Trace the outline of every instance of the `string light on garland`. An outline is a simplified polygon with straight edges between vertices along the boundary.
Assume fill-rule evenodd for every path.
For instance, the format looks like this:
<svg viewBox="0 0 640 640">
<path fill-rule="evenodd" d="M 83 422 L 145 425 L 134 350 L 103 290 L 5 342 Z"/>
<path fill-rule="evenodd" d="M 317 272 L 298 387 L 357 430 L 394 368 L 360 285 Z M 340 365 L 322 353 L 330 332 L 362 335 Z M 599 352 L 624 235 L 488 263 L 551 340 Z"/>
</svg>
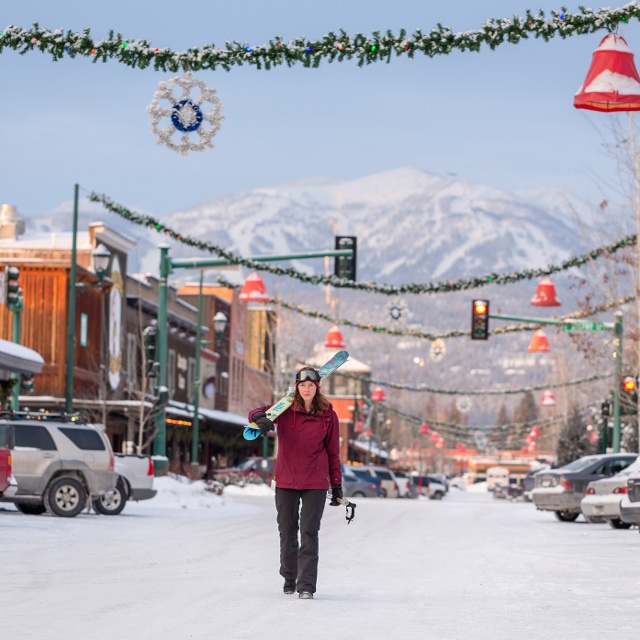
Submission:
<svg viewBox="0 0 640 640">
<path fill-rule="evenodd" d="M 151 104 L 147 107 L 147 111 L 152 117 L 152 131 L 159 138 L 155 141 L 185 156 L 191 151 L 203 151 L 214 146 L 212 139 L 218 131 L 224 118 L 221 113 L 221 105 L 214 88 L 208 88 L 204 82 L 193 78 L 190 72 L 185 72 L 184 77 L 177 76 L 165 82 L 160 82 Z M 182 89 L 182 95 L 176 98 L 173 93 L 176 86 Z M 213 108 L 207 112 L 202 109 L 206 102 L 213 104 Z M 192 98 L 190 93 L 194 89 L 199 89 L 201 95 Z M 166 128 L 161 128 L 160 124 L 166 118 L 170 119 Z M 169 107 L 161 106 L 162 99 L 168 101 Z M 180 141 L 174 142 L 173 137 L 177 133 Z M 193 141 L 190 134 L 197 134 L 197 139 Z M 203 124 L 208 123 L 208 127 Z"/>
<path fill-rule="evenodd" d="M 427 385 L 413 385 L 384 381 L 355 374 L 346 372 L 341 372 L 341 376 L 384 387 L 413 392 L 426 392 L 434 394 L 457 396 L 466 396 L 473 395 L 477 396 L 500 395 L 509 395 L 527 393 L 547 389 L 565 387 L 588 383 L 605 379 L 612 377 L 613 373 L 595 375 L 590 377 L 549 384 L 512 389 L 463 390 L 457 389 L 448 390 L 430 387 Z"/>
<path fill-rule="evenodd" d="M 249 65 L 268 70 L 281 65 L 291 66 L 300 62 L 305 68 L 318 68 L 322 59 L 330 63 L 356 59 L 359 66 L 380 62 L 389 62 L 393 56 L 406 56 L 412 59 L 420 53 L 428 57 L 447 55 L 454 51 L 479 52 L 484 45 L 492 50 L 505 43 L 516 44 L 533 36 L 548 41 L 554 38 L 588 34 L 603 30 L 613 31 L 619 23 L 640 18 L 640 3 L 636 0 L 618 8 L 603 8 L 595 10 L 582 7 L 575 13 L 551 11 L 549 17 L 541 10 L 535 14 L 529 9 L 524 15 L 507 18 L 487 19 L 480 29 L 455 33 L 449 27 L 438 24 L 427 32 L 416 30 L 411 36 L 403 28 L 399 33 L 375 31 L 369 36 L 358 33 L 352 36 L 343 31 L 329 33 L 317 40 L 299 38 L 286 42 L 278 35 L 267 44 L 252 46 L 236 41 L 227 41 L 224 50 L 211 44 L 178 52 L 165 48 L 159 49 L 146 40 L 126 39 L 110 30 L 107 39 L 93 40 L 89 28 L 79 33 L 61 29 L 50 31 L 35 23 L 30 30 L 10 25 L 0 35 L 0 53 L 6 48 L 26 53 L 36 49 L 58 60 L 65 56 L 94 56 L 94 61 L 113 59 L 134 68 L 144 69 L 152 66 L 157 70 L 176 72 L 221 68 L 228 71 L 235 66 Z"/>
<path fill-rule="evenodd" d="M 599 247 L 585 254 L 568 259 L 557 265 L 550 265 L 544 268 L 530 269 L 501 275 L 494 273 L 483 276 L 462 278 L 456 281 L 420 284 L 413 283 L 396 286 L 376 283 L 358 282 L 330 275 L 309 275 L 290 268 L 284 268 L 241 257 L 212 243 L 196 239 L 179 233 L 151 216 L 134 213 L 115 202 L 105 195 L 92 192 L 88 195 L 89 201 L 101 203 L 111 212 L 135 224 L 155 229 L 191 247 L 212 253 L 228 260 L 231 264 L 242 265 L 254 270 L 267 272 L 281 276 L 285 275 L 306 283 L 330 285 L 339 288 L 347 288 L 386 295 L 416 294 L 433 294 L 472 290 L 491 284 L 504 285 L 539 278 L 576 267 L 635 245 L 637 241 L 637 234 L 631 234 L 609 245 Z"/>
</svg>

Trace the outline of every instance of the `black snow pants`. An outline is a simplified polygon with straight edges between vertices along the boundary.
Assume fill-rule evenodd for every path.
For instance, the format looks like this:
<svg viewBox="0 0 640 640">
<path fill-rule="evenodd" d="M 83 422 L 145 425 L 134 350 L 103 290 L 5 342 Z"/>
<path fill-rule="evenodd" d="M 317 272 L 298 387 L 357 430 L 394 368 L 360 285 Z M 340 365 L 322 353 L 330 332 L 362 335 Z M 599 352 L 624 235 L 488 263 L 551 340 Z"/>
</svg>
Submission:
<svg viewBox="0 0 640 640">
<path fill-rule="evenodd" d="M 327 490 L 310 489 L 303 490 L 276 488 L 275 499 L 280 540 L 280 573 L 286 581 L 296 581 L 296 590 L 315 593 L 316 588 L 319 552 L 319 532 L 321 520 L 327 498 Z M 300 543 L 298 539 L 298 532 L 300 532 Z"/>
</svg>

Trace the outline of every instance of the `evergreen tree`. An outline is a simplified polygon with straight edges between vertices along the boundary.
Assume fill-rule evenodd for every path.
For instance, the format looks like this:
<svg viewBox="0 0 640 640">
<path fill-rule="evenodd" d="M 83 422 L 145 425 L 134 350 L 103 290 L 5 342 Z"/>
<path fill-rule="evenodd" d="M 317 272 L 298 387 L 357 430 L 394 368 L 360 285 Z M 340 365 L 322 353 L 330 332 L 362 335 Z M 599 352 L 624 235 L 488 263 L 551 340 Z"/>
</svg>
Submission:
<svg viewBox="0 0 640 640">
<path fill-rule="evenodd" d="M 533 394 L 531 391 L 527 391 L 523 397 L 520 403 L 517 407 L 514 413 L 514 422 L 519 423 L 531 422 L 538 419 L 538 408 Z"/>
<path fill-rule="evenodd" d="M 561 467 L 585 455 L 591 453 L 591 448 L 584 418 L 578 408 L 574 406 L 561 430 L 558 442 L 557 450 L 558 466 Z"/>
</svg>

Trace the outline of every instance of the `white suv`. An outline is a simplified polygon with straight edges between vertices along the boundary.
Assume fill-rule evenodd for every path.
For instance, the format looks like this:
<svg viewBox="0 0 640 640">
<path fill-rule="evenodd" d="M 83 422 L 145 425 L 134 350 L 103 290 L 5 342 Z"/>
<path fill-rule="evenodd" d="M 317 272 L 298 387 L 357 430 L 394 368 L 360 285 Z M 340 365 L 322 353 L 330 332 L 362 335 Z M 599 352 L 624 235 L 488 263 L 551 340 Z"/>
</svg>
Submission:
<svg viewBox="0 0 640 640">
<path fill-rule="evenodd" d="M 6 500 L 13 502 L 22 513 L 36 515 L 47 511 L 54 516 L 73 517 L 77 515 L 95 499 L 115 489 L 117 478 L 114 468 L 114 455 L 109 442 L 103 431 L 96 426 L 79 421 L 73 416 L 34 413 L 30 414 L 18 414 L 0 420 L 9 431 L 13 473 L 18 485 L 16 493 Z"/>
</svg>

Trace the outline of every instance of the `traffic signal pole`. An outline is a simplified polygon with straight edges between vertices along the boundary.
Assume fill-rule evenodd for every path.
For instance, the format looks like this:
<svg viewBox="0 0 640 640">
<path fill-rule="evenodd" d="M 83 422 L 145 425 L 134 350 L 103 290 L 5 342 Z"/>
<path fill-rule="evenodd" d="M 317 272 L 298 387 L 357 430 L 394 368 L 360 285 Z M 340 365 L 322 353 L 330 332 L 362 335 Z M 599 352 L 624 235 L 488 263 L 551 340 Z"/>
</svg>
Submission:
<svg viewBox="0 0 640 640">
<path fill-rule="evenodd" d="M 622 361 L 623 315 L 621 311 L 616 311 L 614 315 L 614 322 L 592 322 L 572 319 L 558 320 L 497 314 L 489 314 L 489 318 L 498 320 L 513 321 L 539 325 L 552 325 L 561 326 L 568 331 L 614 331 L 614 349 L 613 353 L 614 365 L 613 406 L 613 429 L 612 450 L 615 454 L 620 452 L 621 438 L 621 411 L 620 404 L 621 400 L 620 389 L 622 382 Z"/>
<path fill-rule="evenodd" d="M 188 268 L 201 269 L 211 267 L 227 266 L 235 263 L 227 259 L 219 258 L 171 259 L 169 255 L 169 246 L 160 244 L 160 274 L 158 294 L 158 322 L 157 345 L 158 371 L 158 387 L 166 389 L 167 381 L 167 316 L 168 282 L 169 276 L 175 268 Z M 347 257 L 353 254 L 352 249 L 344 249 L 290 254 L 268 255 L 248 257 L 258 263 L 266 262 L 327 257 Z M 155 421 L 154 455 L 166 456 L 166 415 L 165 406 L 156 406 Z M 197 343 L 196 348 L 201 348 Z M 198 388 L 195 393 L 200 393 Z"/>
</svg>

